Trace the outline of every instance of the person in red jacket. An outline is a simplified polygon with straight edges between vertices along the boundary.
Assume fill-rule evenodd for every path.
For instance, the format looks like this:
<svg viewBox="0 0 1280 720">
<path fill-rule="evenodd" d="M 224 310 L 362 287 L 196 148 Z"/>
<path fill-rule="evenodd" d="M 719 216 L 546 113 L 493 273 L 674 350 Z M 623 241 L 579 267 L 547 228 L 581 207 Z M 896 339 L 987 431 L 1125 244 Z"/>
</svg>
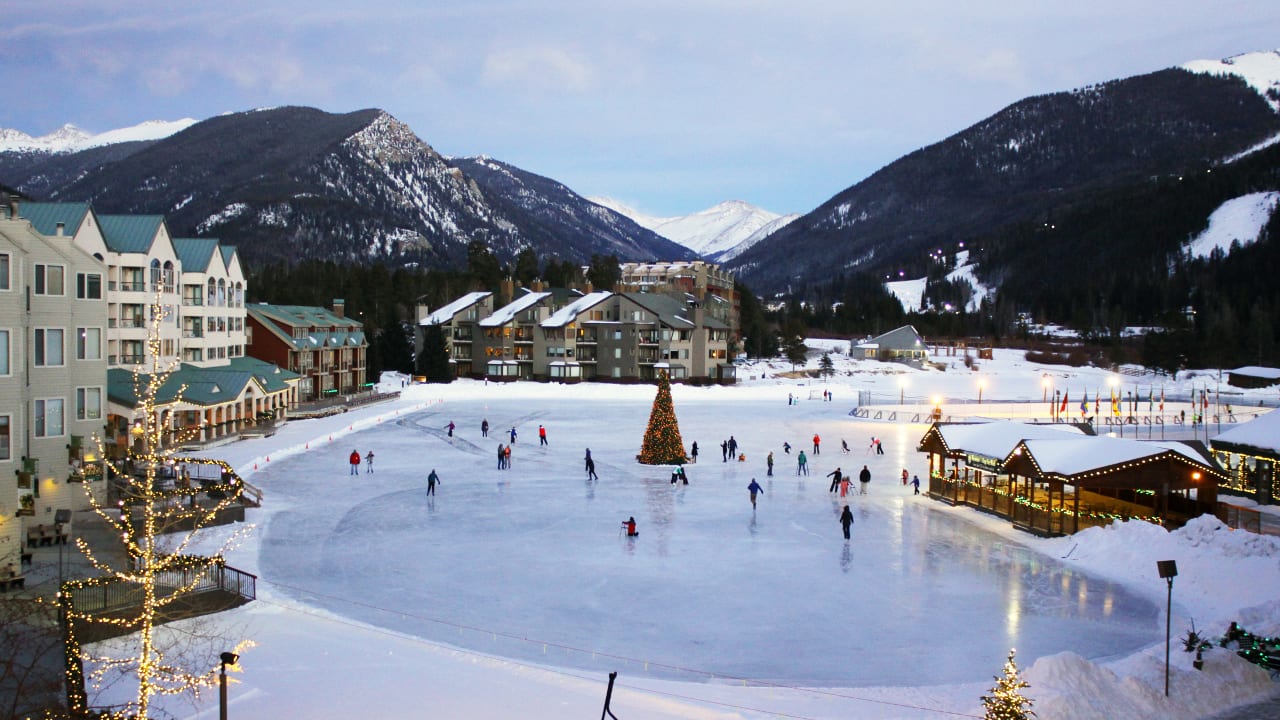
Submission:
<svg viewBox="0 0 1280 720">
<path fill-rule="evenodd" d="M 816 432 L 813 438 L 813 454 L 815 455 L 819 454 L 820 448 L 820 437 Z"/>
<path fill-rule="evenodd" d="M 350 468 L 351 470 L 350 475 L 359 475 L 359 468 L 361 461 L 361 457 L 358 450 L 353 450 L 349 458 Z"/>
</svg>

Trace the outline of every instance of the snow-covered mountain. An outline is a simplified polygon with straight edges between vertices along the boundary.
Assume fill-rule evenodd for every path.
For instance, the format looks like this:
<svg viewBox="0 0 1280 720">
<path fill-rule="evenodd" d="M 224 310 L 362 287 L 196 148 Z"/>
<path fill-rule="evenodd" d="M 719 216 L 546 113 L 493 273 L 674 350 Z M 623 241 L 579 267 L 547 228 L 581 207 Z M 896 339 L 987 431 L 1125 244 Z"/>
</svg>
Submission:
<svg viewBox="0 0 1280 720">
<path fill-rule="evenodd" d="M 69 123 L 51 133 L 36 138 L 17 130 L 0 128 L 0 152 L 13 151 L 39 151 L 55 153 L 71 152 L 123 142 L 157 140 L 169 137 L 195 124 L 195 119 L 186 118 L 174 121 L 147 121 L 134 126 L 92 134 Z"/>
<path fill-rule="evenodd" d="M 799 215 L 779 215 L 742 201 L 727 201 L 690 215 L 671 217 L 657 217 L 644 214 L 613 199 L 604 197 L 591 197 L 591 201 L 630 218 L 639 225 L 693 250 L 705 259 L 722 262 L 731 259 L 796 218 Z"/>
</svg>

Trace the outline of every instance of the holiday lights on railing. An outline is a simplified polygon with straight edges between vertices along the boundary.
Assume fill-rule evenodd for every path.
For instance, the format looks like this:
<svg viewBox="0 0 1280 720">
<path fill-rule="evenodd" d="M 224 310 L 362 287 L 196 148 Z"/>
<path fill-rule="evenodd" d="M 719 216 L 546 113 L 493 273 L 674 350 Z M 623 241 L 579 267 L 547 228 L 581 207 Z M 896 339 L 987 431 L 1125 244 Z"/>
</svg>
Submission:
<svg viewBox="0 0 1280 720">
<path fill-rule="evenodd" d="M 1098 520 L 1121 521 L 1137 520 L 1149 522 L 1160 525 L 1164 525 L 1164 519 L 1158 516 L 1130 515 L 1092 510 L 1088 511 L 1074 511 L 1070 508 L 1054 506 L 1047 507 L 1025 497 L 997 487 L 984 486 L 977 482 L 969 480 L 951 478 L 935 471 L 932 476 L 948 483 L 973 487 L 1002 497 L 1011 498 L 1014 503 L 1042 512 L 1052 512 L 1068 516 L 1087 518 Z M 1138 491 L 1148 493 L 1155 495 L 1153 491 Z"/>
</svg>

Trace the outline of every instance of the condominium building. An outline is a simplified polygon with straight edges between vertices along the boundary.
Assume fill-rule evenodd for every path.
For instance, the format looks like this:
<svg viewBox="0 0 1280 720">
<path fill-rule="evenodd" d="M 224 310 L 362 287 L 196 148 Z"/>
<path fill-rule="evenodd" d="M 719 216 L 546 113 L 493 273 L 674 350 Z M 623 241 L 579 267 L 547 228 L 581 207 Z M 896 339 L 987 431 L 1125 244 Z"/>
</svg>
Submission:
<svg viewBox="0 0 1280 720">
<path fill-rule="evenodd" d="M 247 354 L 291 371 L 300 375 L 297 392 L 299 401 L 308 402 L 342 394 L 352 394 L 366 390 L 366 364 L 368 343 L 361 323 L 345 317 L 345 302 L 335 299 L 332 311 L 317 307 L 287 305 L 253 304 L 247 305 Z"/>
<path fill-rule="evenodd" d="M 45 236 L 23 217 L 18 202 L 10 199 L 0 209 L 0 568 L 17 561 L 17 552 L 25 543 L 27 523 L 53 525 L 57 509 L 77 510 L 89 505 L 83 483 L 90 482 L 90 492 L 101 492 L 103 475 L 101 458 L 92 440 L 103 430 L 106 414 L 106 391 L 108 308 L 105 289 L 106 264 L 76 245 L 66 232 Z"/>
</svg>

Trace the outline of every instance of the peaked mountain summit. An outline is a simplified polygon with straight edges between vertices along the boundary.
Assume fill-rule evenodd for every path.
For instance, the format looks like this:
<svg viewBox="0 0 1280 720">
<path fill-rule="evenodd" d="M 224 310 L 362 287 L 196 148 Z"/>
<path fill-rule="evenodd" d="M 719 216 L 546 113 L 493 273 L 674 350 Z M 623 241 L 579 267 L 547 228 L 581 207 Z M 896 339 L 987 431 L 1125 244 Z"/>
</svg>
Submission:
<svg viewBox="0 0 1280 720">
<path fill-rule="evenodd" d="M 593 197 L 589 200 L 628 217 L 638 224 L 691 249 L 707 260 L 725 262 L 791 221 L 799 215 L 779 215 L 739 200 L 727 201 L 689 215 L 672 217 L 657 217 L 645 215 L 611 198 Z"/>
<path fill-rule="evenodd" d="M 215 236 L 236 245 L 249 262 L 325 258 L 348 262 L 380 260 L 439 267 L 463 265 L 469 242 L 480 241 L 501 258 L 510 259 L 523 248 L 586 264 L 595 253 L 627 260 L 684 259 L 692 253 L 580 197 L 558 183 L 495 161 L 447 160 L 392 116 L 376 108 L 337 115 L 306 107 L 283 107 L 222 115 L 201 121 L 163 138 L 114 143 L 81 150 L 0 152 L 0 181 L 38 199 L 90 201 L 100 213 L 164 214 L 174 235 Z"/>
</svg>

